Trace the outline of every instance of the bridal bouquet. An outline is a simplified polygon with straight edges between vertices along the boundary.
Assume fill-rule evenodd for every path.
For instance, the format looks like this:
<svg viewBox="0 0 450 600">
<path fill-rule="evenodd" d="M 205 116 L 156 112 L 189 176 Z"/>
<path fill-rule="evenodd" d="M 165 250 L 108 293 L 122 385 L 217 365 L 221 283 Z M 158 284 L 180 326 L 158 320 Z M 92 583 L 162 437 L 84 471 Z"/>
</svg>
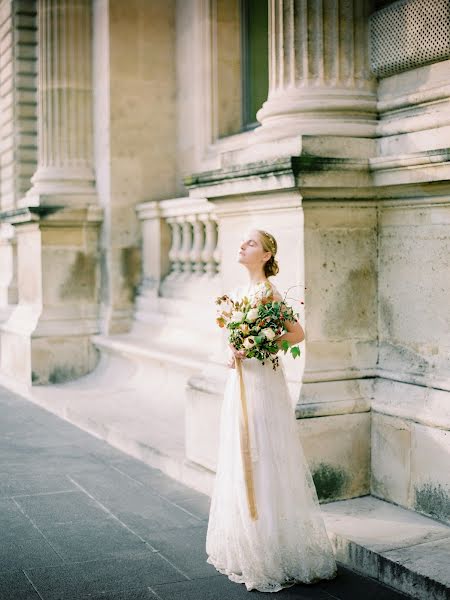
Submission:
<svg viewBox="0 0 450 600">
<path fill-rule="evenodd" d="M 245 358 L 256 358 L 264 364 L 266 360 L 271 360 L 274 371 L 279 365 L 279 360 L 276 355 L 280 349 L 275 340 L 286 332 L 284 325 L 287 321 L 293 321 L 299 316 L 283 301 L 274 301 L 272 289 L 269 283 L 265 282 L 261 290 L 251 299 L 245 296 L 239 301 L 235 301 L 226 295 L 216 298 L 216 304 L 221 306 L 216 321 L 221 328 L 226 327 L 229 331 L 228 341 L 238 350 L 245 350 Z M 285 354 L 288 350 L 295 359 L 300 355 L 300 350 L 298 346 L 291 346 L 285 339 L 280 345 Z"/>
</svg>

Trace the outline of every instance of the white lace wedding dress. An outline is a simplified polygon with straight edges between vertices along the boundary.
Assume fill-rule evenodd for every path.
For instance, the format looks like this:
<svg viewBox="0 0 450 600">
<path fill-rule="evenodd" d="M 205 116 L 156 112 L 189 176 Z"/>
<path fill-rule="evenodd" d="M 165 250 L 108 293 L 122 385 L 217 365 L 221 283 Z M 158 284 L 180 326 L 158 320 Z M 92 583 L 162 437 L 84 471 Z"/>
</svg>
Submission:
<svg viewBox="0 0 450 600">
<path fill-rule="evenodd" d="M 246 394 L 251 456 L 251 467 L 257 516 L 254 520 L 250 514 L 240 441 L 240 422 L 241 412 L 239 378 L 237 369 L 229 370 L 221 411 L 220 436 L 217 469 L 211 502 L 206 541 L 207 562 L 235 582 L 245 584 L 248 591 L 254 589 L 264 592 L 275 592 L 298 583 L 310 583 L 323 579 L 330 579 L 336 576 L 336 565 L 332 547 L 324 523 L 314 484 L 302 448 L 282 364 L 275 372 L 270 361 L 263 364 L 256 359 L 246 359 L 241 361 Z M 257 292 L 257 286 L 235 289 L 235 297 Z"/>
</svg>

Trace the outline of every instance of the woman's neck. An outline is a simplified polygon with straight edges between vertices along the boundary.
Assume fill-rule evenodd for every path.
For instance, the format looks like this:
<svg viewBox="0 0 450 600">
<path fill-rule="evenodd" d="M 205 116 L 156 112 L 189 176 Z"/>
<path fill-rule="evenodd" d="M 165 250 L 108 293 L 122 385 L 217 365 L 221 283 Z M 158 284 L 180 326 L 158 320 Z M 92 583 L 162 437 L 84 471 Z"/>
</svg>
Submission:
<svg viewBox="0 0 450 600">
<path fill-rule="evenodd" d="M 266 276 L 265 275 L 264 270 L 259 268 L 254 268 L 254 269 L 247 267 L 248 271 L 249 281 L 249 285 L 255 285 L 259 283 L 264 282 L 268 280 Z"/>
</svg>

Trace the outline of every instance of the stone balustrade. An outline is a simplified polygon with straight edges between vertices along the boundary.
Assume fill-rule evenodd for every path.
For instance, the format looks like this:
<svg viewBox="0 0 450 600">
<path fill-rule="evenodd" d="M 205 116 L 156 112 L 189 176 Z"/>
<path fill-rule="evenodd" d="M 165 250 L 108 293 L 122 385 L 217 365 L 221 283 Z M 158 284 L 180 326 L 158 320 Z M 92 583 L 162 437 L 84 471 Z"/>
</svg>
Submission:
<svg viewBox="0 0 450 600">
<path fill-rule="evenodd" d="M 212 280 L 218 276 L 220 261 L 218 247 L 218 237 L 217 220 L 210 203 L 205 199 L 178 198 L 169 200 L 142 202 L 137 207 L 138 216 L 142 223 L 143 253 L 143 279 L 142 292 L 170 293 L 174 284 L 181 286 L 207 279 Z"/>
</svg>

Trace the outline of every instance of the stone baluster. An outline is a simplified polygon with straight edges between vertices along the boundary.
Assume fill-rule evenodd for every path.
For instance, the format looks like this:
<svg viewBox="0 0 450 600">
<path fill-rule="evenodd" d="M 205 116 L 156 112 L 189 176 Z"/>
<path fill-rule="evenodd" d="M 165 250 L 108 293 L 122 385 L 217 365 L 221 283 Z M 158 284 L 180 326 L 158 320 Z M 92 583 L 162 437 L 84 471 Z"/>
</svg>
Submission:
<svg viewBox="0 0 450 600">
<path fill-rule="evenodd" d="M 167 218 L 167 223 L 169 224 L 171 232 L 171 246 L 169 252 L 170 267 L 170 271 L 169 278 L 174 278 L 178 277 L 182 270 L 182 264 L 180 258 L 182 236 L 181 235 L 181 225 L 176 218 L 172 217 Z"/>
<path fill-rule="evenodd" d="M 205 231 L 205 242 L 202 254 L 202 259 L 205 265 L 205 273 L 207 277 L 212 277 L 217 273 L 216 265 L 216 261 L 214 257 L 214 252 L 217 246 L 217 225 L 210 213 L 206 213 L 199 216 L 204 225 Z"/>
<path fill-rule="evenodd" d="M 214 228 L 214 241 L 215 239 L 214 245 L 215 245 L 213 253 L 214 265 L 215 274 L 219 273 L 221 257 L 218 242 L 218 224 L 216 215 L 210 215 Z"/>
<path fill-rule="evenodd" d="M 189 278 L 192 272 L 193 268 L 191 260 L 191 253 L 193 237 L 192 230 L 192 224 L 188 221 L 186 216 L 178 217 L 178 222 L 181 223 L 182 241 L 180 256 L 184 278 Z"/>
<path fill-rule="evenodd" d="M 192 270 L 197 275 L 203 275 L 204 270 L 202 258 L 205 236 L 203 223 L 198 217 L 198 215 L 192 215 L 187 218 L 188 222 L 192 225 L 193 238 L 191 251 L 190 254 L 190 259 L 192 262 Z"/>
<path fill-rule="evenodd" d="M 373 79 L 370 72 L 368 53 L 367 22 L 370 5 L 369 0 L 269 0 L 269 95 L 256 117 L 263 126 L 255 131 L 262 139 L 306 134 L 342 135 L 366 137 L 375 135 L 376 119 L 376 99 Z"/>
</svg>

